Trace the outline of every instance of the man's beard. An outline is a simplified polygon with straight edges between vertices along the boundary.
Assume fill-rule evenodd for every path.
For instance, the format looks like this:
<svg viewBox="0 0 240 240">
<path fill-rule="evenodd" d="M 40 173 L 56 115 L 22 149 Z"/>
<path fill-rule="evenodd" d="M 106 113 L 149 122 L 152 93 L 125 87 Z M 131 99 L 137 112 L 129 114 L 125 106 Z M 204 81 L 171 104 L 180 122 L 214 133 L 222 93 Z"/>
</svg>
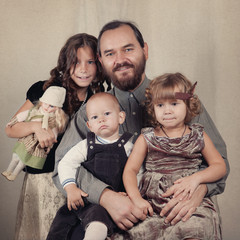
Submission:
<svg viewBox="0 0 240 240">
<path fill-rule="evenodd" d="M 121 90 L 125 91 L 129 91 L 133 90 L 139 85 L 142 80 L 142 74 L 144 73 L 145 69 L 146 61 L 144 55 L 143 55 L 138 65 L 134 66 L 134 65 L 127 62 L 123 62 L 122 64 L 117 64 L 114 69 L 110 72 L 106 72 L 106 75 L 110 78 L 113 85 Z M 128 73 L 126 73 L 122 75 L 120 81 L 118 78 L 115 74 L 115 73 L 119 68 L 123 67 L 126 66 L 134 69 L 134 75 L 132 76 L 128 76 Z"/>
</svg>

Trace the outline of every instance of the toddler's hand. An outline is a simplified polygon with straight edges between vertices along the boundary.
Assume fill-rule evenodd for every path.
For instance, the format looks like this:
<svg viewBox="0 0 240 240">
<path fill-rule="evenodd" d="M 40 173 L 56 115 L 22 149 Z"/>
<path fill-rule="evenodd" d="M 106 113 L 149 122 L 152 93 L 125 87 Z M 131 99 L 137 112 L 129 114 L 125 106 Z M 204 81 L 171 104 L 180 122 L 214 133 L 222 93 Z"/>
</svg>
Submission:
<svg viewBox="0 0 240 240">
<path fill-rule="evenodd" d="M 151 216 L 153 215 L 153 211 L 152 207 L 148 201 L 142 198 L 135 198 L 137 199 L 133 199 L 132 201 L 134 204 L 136 206 L 142 210 L 145 215 L 149 214 Z"/>
<path fill-rule="evenodd" d="M 179 179 L 174 182 L 174 184 L 176 187 L 174 191 L 174 195 L 173 196 L 174 198 L 181 194 L 181 198 L 180 200 L 184 199 L 186 196 L 189 200 L 191 198 L 194 192 L 199 185 L 199 183 L 196 177 L 193 176 L 195 175 L 191 175 L 191 176 L 184 177 Z"/>
<path fill-rule="evenodd" d="M 66 186 L 65 189 L 67 193 L 67 201 L 68 209 L 71 211 L 73 209 L 77 210 L 79 206 L 84 206 L 84 203 L 82 197 L 86 197 L 89 195 L 80 189 L 74 184 L 70 184 Z"/>
</svg>

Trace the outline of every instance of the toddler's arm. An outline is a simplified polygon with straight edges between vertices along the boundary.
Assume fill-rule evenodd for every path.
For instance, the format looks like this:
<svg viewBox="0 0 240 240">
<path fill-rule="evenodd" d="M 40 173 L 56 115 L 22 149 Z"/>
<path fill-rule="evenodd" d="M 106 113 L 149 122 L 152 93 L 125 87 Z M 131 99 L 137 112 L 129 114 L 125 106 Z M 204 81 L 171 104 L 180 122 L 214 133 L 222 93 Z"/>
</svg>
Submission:
<svg viewBox="0 0 240 240">
<path fill-rule="evenodd" d="M 126 191 L 129 197 L 134 204 L 135 205 L 142 210 L 145 215 L 149 214 L 151 215 L 153 214 L 153 210 L 149 202 L 145 200 L 142 198 L 138 189 L 137 179 L 137 175 L 142 165 L 144 160 L 147 153 L 147 145 L 143 135 L 140 135 L 134 145 L 132 152 L 129 157 L 124 170 L 123 175 L 123 180 Z"/>
<path fill-rule="evenodd" d="M 201 183 L 208 183 L 215 182 L 222 178 L 226 173 L 226 165 L 223 159 L 220 154 L 215 147 L 213 143 L 209 137 L 204 131 L 203 133 L 204 141 L 205 145 L 202 151 L 202 153 L 204 158 L 207 162 L 209 166 L 205 169 L 197 172 L 190 176 L 185 177 L 177 180 L 173 183 L 179 185 L 174 193 L 174 197 L 175 197 L 181 193 L 183 193 L 181 198 L 183 198 L 188 195 L 189 198 L 191 198 L 192 194 Z"/>
</svg>

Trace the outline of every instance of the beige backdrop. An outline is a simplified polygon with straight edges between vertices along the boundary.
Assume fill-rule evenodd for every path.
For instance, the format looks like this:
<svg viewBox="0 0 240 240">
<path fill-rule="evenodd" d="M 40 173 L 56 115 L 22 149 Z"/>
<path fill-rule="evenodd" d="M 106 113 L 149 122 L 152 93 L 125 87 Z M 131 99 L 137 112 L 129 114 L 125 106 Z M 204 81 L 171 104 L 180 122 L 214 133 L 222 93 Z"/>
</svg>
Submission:
<svg viewBox="0 0 240 240">
<path fill-rule="evenodd" d="M 240 220 L 239 161 L 238 153 L 240 126 L 239 128 L 240 116 L 239 112 L 240 70 L 239 64 L 240 56 L 240 0 L 234 0 L 40 0 L 0 0 L 0 79 L 1 83 L 0 98 L 1 105 L 0 126 L 1 135 L 0 142 L 0 171 L 4 170 L 8 165 L 15 140 L 9 138 L 5 135 L 4 128 L 7 122 L 25 100 L 25 93 L 29 86 L 39 80 L 47 79 L 50 71 L 55 65 L 60 48 L 71 35 L 81 32 L 87 32 L 96 36 L 103 24 L 114 19 L 132 20 L 137 23 L 143 35 L 149 46 L 149 59 L 147 63 L 147 75 L 151 78 L 163 73 L 180 71 L 193 81 L 198 81 L 197 92 L 209 112 L 227 144 L 231 171 L 225 192 L 218 197 L 223 220 L 223 235 L 225 240 L 235 240 L 240 238 L 239 224 Z M 13 184 L 0 177 L 1 198 L 0 213 L 0 227 L 1 239 L 11 240 L 13 236 L 17 205 L 23 178 L 23 172 Z"/>
</svg>

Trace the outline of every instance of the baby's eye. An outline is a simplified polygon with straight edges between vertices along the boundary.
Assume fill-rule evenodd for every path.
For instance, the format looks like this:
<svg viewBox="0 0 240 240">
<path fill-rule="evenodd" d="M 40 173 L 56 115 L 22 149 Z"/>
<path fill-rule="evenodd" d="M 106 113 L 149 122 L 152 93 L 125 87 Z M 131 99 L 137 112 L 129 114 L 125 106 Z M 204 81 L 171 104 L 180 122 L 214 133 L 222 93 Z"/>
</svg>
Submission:
<svg viewBox="0 0 240 240">
<path fill-rule="evenodd" d="M 54 106 L 53 105 L 49 105 L 50 108 L 54 108 Z"/>
<path fill-rule="evenodd" d="M 91 118 L 92 120 L 96 120 L 97 118 L 97 116 L 92 116 Z"/>
<path fill-rule="evenodd" d="M 106 117 L 107 116 L 111 114 L 110 112 L 105 112 Z"/>
</svg>

